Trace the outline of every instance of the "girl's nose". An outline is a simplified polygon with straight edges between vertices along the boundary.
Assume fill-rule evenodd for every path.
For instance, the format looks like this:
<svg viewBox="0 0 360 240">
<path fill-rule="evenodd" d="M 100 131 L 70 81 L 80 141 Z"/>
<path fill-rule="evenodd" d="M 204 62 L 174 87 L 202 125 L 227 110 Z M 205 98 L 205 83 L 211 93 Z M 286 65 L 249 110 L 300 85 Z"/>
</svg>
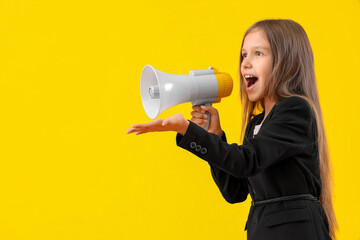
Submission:
<svg viewBox="0 0 360 240">
<path fill-rule="evenodd" d="M 249 60 L 247 59 L 249 58 L 244 58 L 242 62 L 242 66 L 244 69 L 248 69 L 252 67 L 252 66 Z"/>
</svg>

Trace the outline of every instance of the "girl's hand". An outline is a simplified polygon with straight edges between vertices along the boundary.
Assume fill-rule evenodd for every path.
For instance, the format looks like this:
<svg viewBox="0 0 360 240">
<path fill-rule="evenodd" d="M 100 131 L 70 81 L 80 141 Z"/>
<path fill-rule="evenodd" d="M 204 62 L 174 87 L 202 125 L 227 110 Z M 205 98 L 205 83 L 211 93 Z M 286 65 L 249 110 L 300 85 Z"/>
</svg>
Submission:
<svg viewBox="0 0 360 240">
<path fill-rule="evenodd" d="M 168 118 L 162 119 L 157 119 L 151 122 L 149 122 L 145 124 L 135 124 L 125 132 L 128 134 L 135 132 L 136 132 L 136 136 L 137 135 L 150 132 L 175 131 L 183 135 L 186 133 L 189 123 L 183 116 L 182 114 L 176 114 Z"/>
<path fill-rule="evenodd" d="M 206 106 L 202 105 L 201 107 L 197 105 L 192 107 L 194 111 L 191 112 L 192 119 L 190 120 L 194 123 L 202 127 L 204 127 L 205 123 L 208 121 L 207 116 L 204 111 L 206 111 L 210 113 L 210 122 L 208 130 L 208 132 L 213 133 L 219 136 L 222 136 L 223 132 L 221 128 L 220 123 L 219 115 L 217 109 L 216 109 L 211 106 Z"/>
</svg>

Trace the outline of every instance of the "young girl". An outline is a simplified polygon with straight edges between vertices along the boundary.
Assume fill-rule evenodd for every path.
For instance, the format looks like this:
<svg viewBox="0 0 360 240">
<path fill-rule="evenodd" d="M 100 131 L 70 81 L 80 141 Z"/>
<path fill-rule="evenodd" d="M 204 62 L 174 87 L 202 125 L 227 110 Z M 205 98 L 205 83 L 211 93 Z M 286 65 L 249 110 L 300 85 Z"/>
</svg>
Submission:
<svg viewBox="0 0 360 240">
<path fill-rule="evenodd" d="M 177 145 L 191 152 L 209 163 L 212 176 L 225 200 L 230 203 L 245 202 L 249 193 L 253 199 L 245 229 L 250 240 L 273 239 L 336 239 L 335 232 L 337 225 L 331 198 L 331 167 L 315 76 L 312 50 L 304 29 L 293 20 L 261 20 L 250 27 L 245 34 L 241 47 L 240 64 L 240 95 L 243 107 L 242 133 L 243 145 L 227 144 L 225 133 L 221 129 L 218 111 L 210 106 L 194 106 L 191 121 L 186 120 L 180 113 L 165 119 L 158 119 L 145 124 L 136 124 L 127 130 L 128 134 L 134 132 L 138 134 L 157 131 L 174 131 L 178 133 L 176 137 Z M 209 129 L 205 131 L 202 127 L 207 121 L 205 111 L 209 111 L 211 118 Z M 262 111 L 259 115 L 254 114 L 256 109 Z"/>
</svg>

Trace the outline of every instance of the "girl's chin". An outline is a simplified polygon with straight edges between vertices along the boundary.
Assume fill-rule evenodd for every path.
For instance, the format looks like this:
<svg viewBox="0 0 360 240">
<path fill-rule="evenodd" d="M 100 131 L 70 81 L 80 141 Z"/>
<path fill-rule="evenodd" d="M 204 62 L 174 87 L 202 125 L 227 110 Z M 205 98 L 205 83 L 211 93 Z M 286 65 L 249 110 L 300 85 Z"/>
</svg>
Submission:
<svg viewBox="0 0 360 240">
<path fill-rule="evenodd" d="M 261 98 L 253 96 L 248 96 L 249 101 L 254 102 L 259 101 Z"/>
<path fill-rule="evenodd" d="M 249 101 L 254 102 L 256 102 L 261 100 L 265 97 L 258 96 L 248 95 L 248 97 Z"/>
</svg>

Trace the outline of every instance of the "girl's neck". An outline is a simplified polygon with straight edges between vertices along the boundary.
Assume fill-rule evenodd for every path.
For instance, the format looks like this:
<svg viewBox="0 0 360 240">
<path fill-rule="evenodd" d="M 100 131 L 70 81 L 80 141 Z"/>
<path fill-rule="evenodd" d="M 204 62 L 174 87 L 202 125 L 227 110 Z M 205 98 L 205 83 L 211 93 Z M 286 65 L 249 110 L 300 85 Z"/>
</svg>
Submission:
<svg viewBox="0 0 360 240">
<path fill-rule="evenodd" d="M 264 121 L 270 112 L 273 107 L 273 106 L 277 103 L 268 97 L 265 97 L 264 101 L 265 107 L 265 115 L 261 123 L 262 125 Z"/>
</svg>

